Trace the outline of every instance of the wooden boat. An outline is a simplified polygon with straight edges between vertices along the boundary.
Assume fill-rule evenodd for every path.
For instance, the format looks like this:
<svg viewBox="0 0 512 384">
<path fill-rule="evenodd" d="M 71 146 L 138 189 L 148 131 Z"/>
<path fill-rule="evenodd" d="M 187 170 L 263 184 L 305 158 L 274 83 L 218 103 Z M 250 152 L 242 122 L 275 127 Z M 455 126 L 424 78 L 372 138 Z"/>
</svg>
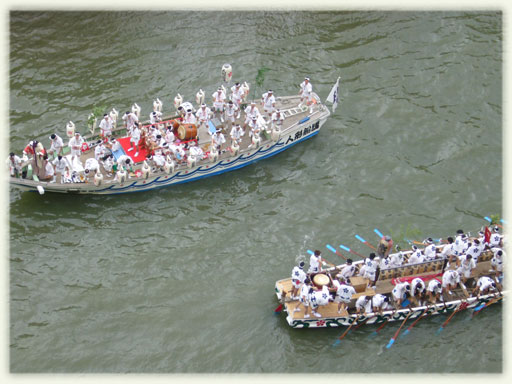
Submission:
<svg viewBox="0 0 512 384">
<path fill-rule="evenodd" d="M 454 263 L 447 268 L 444 258 L 411 265 L 406 264 L 395 268 L 380 270 L 375 286 L 369 287 L 369 280 L 359 276 L 351 278 L 351 282 L 356 291 L 352 298 L 347 310 L 338 314 L 338 303 L 330 302 L 324 306 L 320 306 L 317 310 L 321 317 L 304 318 L 305 312 L 304 307 L 300 305 L 298 313 L 294 311 L 300 301 L 291 298 L 292 285 L 291 278 L 278 280 L 275 285 L 275 293 L 280 303 L 279 310 L 284 309 L 287 323 L 294 328 L 310 328 L 343 327 L 362 324 L 381 324 L 388 322 L 416 319 L 424 315 L 450 314 L 456 311 L 474 308 L 481 309 L 487 304 L 492 304 L 501 300 L 502 296 L 492 293 L 478 297 L 467 297 L 461 289 L 452 290 L 453 295 L 445 298 L 445 300 L 434 303 L 422 302 L 421 305 L 387 309 L 379 313 L 370 312 L 359 315 L 355 314 L 354 305 L 358 297 L 379 294 L 389 296 L 396 283 L 405 280 L 410 280 L 414 277 L 422 277 L 426 283 L 432 279 L 436 278 L 440 280 L 444 270 L 455 269 Z M 490 250 L 486 250 L 480 255 L 476 266 L 467 282 L 475 281 L 482 276 L 493 276 L 490 271 L 493 254 Z M 320 271 L 322 275 L 327 277 L 326 281 L 319 283 L 332 286 L 332 280 L 343 264 Z M 354 261 L 354 265 L 359 266 L 363 265 L 363 260 Z M 411 249 L 401 253 L 406 256 L 412 253 Z M 436 248 L 443 247 L 439 244 Z M 503 296 L 506 292 L 501 291 Z"/>
<path fill-rule="evenodd" d="M 119 152 L 114 152 L 116 159 L 121 155 L 126 154 L 132 158 L 134 165 L 126 176 L 119 177 L 118 172 L 108 172 L 101 166 L 97 178 L 91 172 L 88 177 L 80 167 L 71 182 L 63 183 L 59 180 L 42 181 L 36 171 L 41 168 L 41 159 L 31 157 L 23 159 L 21 177 L 10 177 L 10 185 L 24 191 L 37 191 L 41 194 L 47 192 L 85 194 L 117 194 L 146 191 L 201 179 L 241 168 L 263 159 L 273 156 L 293 146 L 317 135 L 331 113 L 316 93 L 312 93 L 312 103 L 308 105 L 300 105 L 299 95 L 276 97 L 276 109 L 280 110 L 284 118 L 281 129 L 273 128 L 269 121 L 260 116 L 257 123 L 261 129 L 259 137 L 250 138 L 247 131 L 238 147 L 231 145 L 230 134 L 225 123 L 217 118 L 211 119 L 208 130 L 222 130 L 226 141 L 219 152 L 212 145 L 212 137 L 206 128 L 183 124 L 183 117 L 175 114 L 164 118 L 156 124 L 161 134 L 172 123 L 176 138 L 185 151 L 185 156 L 181 158 L 171 153 L 167 154 L 165 167 L 157 167 L 140 155 L 136 159 L 133 152 L 128 152 L 129 141 L 125 127 L 116 128 L 114 132 L 121 135 L 120 142 L 124 141 L 123 149 Z M 85 164 L 87 159 L 93 157 L 95 148 L 101 141 L 99 135 L 89 134 L 83 137 L 87 140 L 82 149 L 81 164 Z M 187 143 L 197 134 L 197 145 L 203 150 L 203 156 L 189 162 Z M 234 122 L 243 126 L 245 117 L 243 110 L 248 101 L 242 101 L 240 118 Z M 69 148 L 64 147 L 64 155 L 69 159 Z M 141 125 L 147 130 L 152 124 L 147 122 Z M 256 106 L 264 113 L 258 100 Z M 335 85 L 337 91 L 338 81 Z M 179 104 L 174 104 L 177 109 Z"/>
</svg>

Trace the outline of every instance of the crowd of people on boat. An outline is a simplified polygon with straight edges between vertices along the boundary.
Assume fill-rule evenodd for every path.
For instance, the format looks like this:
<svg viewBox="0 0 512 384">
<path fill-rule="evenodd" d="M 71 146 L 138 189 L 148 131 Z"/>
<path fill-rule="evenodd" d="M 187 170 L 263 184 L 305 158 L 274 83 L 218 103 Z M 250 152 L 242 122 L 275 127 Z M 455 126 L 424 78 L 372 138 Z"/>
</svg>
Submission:
<svg viewBox="0 0 512 384">
<path fill-rule="evenodd" d="M 503 284 L 503 261 L 505 257 L 504 243 L 505 239 L 497 224 L 491 228 L 482 228 L 477 237 L 470 237 L 462 230 L 458 230 L 454 238 L 449 236 L 446 241 L 437 239 L 444 244 L 436 246 L 433 239 L 429 238 L 423 241 L 423 249 L 413 245 L 411 251 L 402 252 L 399 247 L 395 247 L 396 253 L 391 253 L 393 242 L 390 236 L 383 236 L 376 249 L 377 254 L 372 252 L 361 263 L 355 264 L 349 257 L 345 264 L 329 270 L 330 278 L 317 284 L 314 277 L 320 275 L 327 276 L 321 266 L 330 264 L 323 259 L 321 252 L 317 250 L 312 253 L 309 260 L 309 267 L 306 271 L 304 260 L 293 268 L 291 275 L 292 288 L 290 294 L 291 300 L 299 300 L 292 312 L 297 312 L 304 308 L 304 318 L 310 318 L 309 309 L 315 317 L 323 317 L 318 312 L 318 308 L 333 302 L 338 304 L 338 315 L 353 307 L 356 313 L 381 313 L 386 310 L 444 302 L 454 296 L 453 290 L 460 288 L 465 297 L 485 295 L 491 292 L 500 292 Z M 443 263 L 442 272 L 434 276 L 418 276 L 396 282 L 391 292 L 375 293 L 376 285 L 382 270 L 420 264 L 441 259 Z M 491 268 L 486 275 L 476 276 L 471 274 L 479 262 L 479 256 L 484 252 L 492 252 Z M 352 281 L 357 276 L 362 277 L 366 283 L 366 288 L 358 294 Z M 472 289 L 469 293 L 466 284 L 470 280 Z"/>
<path fill-rule="evenodd" d="M 260 101 L 261 113 L 256 102 L 247 103 L 249 88 L 247 84 L 236 83 L 230 88 L 231 94 L 227 98 L 227 90 L 221 85 L 212 95 L 212 107 L 207 106 L 202 97 L 196 102 L 202 101 L 196 112 L 191 102 L 174 101 L 178 111 L 178 117 L 169 121 L 162 121 L 161 103 L 154 103 L 154 109 L 149 116 L 149 125 L 140 124 L 140 107 L 127 111 L 121 116 L 130 144 L 129 150 L 135 159 L 143 149 L 147 155 L 146 161 L 150 163 L 153 170 L 163 170 L 169 162 L 184 163 L 189 160 L 195 162 L 206 158 L 208 154 L 205 146 L 201 147 L 198 140 L 200 131 L 205 130 L 211 137 L 209 152 L 224 153 L 226 140 L 223 132 L 229 131 L 231 141 L 229 150 L 240 146 L 247 131 L 251 142 L 250 147 L 258 140 L 262 130 L 281 130 L 285 117 L 283 112 L 276 108 L 276 98 L 271 88 L 263 94 Z M 114 132 L 117 125 L 117 114 L 105 113 L 99 124 L 101 142 L 94 147 L 94 158 L 88 158 L 83 165 L 81 158 L 82 152 L 90 150 L 89 145 L 79 132 L 72 133 L 68 141 L 69 155 L 64 154 L 67 149 L 62 138 L 55 132 L 50 137 L 50 147 L 47 152 L 41 142 L 33 140 L 25 147 L 22 158 L 11 152 L 6 162 L 11 177 L 26 177 L 26 165 L 31 164 L 34 172 L 41 181 L 56 182 L 58 176 L 61 183 L 82 182 L 104 170 L 106 176 L 113 176 L 119 168 L 133 173 L 135 162 L 131 156 L 123 155 L 115 157 L 114 153 L 121 148 L 119 141 L 114 138 Z M 307 76 L 300 85 L 300 107 L 307 105 L 312 108 L 312 86 L 310 80 Z M 177 138 L 177 129 L 182 124 L 194 125 L 197 131 L 192 137 L 185 139 Z M 217 127 L 211 123 L 215 117 L 222 123 Z M 243 124 L 241 119 L 242 111 L 244 115 Z"/>
</svg>

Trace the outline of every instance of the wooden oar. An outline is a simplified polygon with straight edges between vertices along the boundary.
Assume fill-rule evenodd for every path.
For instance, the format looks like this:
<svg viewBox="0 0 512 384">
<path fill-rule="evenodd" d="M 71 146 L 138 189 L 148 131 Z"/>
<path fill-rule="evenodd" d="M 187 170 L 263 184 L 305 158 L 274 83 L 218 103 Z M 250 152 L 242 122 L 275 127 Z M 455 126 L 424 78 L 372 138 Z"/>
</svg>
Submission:
<svg viewBox="0 0 512 384">
<path fill-rule="evenodd" d="M 396 311 L 396 308 L 391 314 L 383 323 L 383 324 L 378 327 L 370 336 L 376 336 L 380 330 L 384 328 L 384 327 L 389 321 L 392 318 Z"/>
<path fill-rule="evenodd" d="M 467 307 L 468 303 L 463 301 L 459 307 L 458 309 L 454 310 L 450 316 L 448 318 L 441 326 L 436 333 L 436 334 L 440 334 L 441 332 L 448 323 L 449 323 L 456 313 L 457 313 L 461 310 L 465 309 Z"/>
<path fill-rule="evenodd" d="M 403 321 L 393 337 L 391 338 L 386 347 L 387 348 L 389 349 L 394 343 L 401 329 L 410 316 L 413 312 L 412 310 L 411 310 Z"/>
<path fill-rule="evenodd" d="M 503 296 L 499 296 L 492 299 L 486 303 L 474 308 L 474 311 L 471 317 L 472 318 L 477 314 L 483 310 L 485 308 L 495 303 L 503 298 Z"/>
<path fill-rule="evenodd" d="M 327 248 L 332 252 L 346 260 L 347 260 L 347 258 L 337 250 L 333 247 L 331 245 L 327 244 L 326 247 Z"/>
<path fill-rule="evenodd" d="M 342 244 L 341 243 L 339 247 L 344 250 L 356 255 L 362 258 L 363 259 L 366 257 L 352 250 L 348 247 L 347 247 Z"/>
<path fill-rule="evenodd" d="M 375 227 L 374 231 L 379 237 L 380 239 L 384 238 L 384 235 L 376 228 Z"/>
<path fill-rule="evenodd" d="M 485 216 L 484 219 L 488 221 L 491 225 L 493 223 L 492 219 L 487 216 Z M 504 227 L 497 223 L 494 224 L 501 228 L 502 228 Z"/>
<path fill-rule="evenodd" d="M 427 316 L 428 314 L 427 312 L 429 308 L 427 304 L 427 306 L 426 308 L 419 317 L 403 332 L 402 337 L 408 334 L 413 327 L 418 323 L 420 319 Z M 427 313 L 427 315 L 424 314 Z"/>
<path fill-rule="evenodd" d="M 333 345 L 334 346 L 335 346 L 339 345 L 340 341 L 346 336 L 354 324 L 356 324 L 360 316 L 359 314 L 358 314 L 355 319 L 350 325 L 344 333 L 337 339 Z"/>
<path fill-rule="evenodd" d="M 356 234 L 355 237 L 364 244 L 368 246 L 374 250 L 376 250 L 376 248 L 360 236 Z"/>
</svg>

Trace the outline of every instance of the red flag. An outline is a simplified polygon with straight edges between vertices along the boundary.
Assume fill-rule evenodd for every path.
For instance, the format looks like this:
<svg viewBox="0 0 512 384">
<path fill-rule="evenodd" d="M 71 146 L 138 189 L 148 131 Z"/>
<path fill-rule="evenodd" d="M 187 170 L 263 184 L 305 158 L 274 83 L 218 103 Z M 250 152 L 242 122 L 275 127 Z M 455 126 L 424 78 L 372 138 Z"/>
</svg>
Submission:
<svg viewBox="0 0 512 384">
<path fill-rule="evenodd" d="M 484 238 L 486 243 L 489 243 L 490 242 L 491 232 L 487 226 L 485 228 L 485 236 Z"/>
</svg>

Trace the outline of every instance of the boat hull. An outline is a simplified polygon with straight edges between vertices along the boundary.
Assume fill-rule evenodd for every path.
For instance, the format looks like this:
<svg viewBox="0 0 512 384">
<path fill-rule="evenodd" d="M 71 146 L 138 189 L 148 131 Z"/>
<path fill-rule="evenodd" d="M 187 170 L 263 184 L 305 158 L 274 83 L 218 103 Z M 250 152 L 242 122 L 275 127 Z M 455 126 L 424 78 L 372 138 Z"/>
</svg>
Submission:
<svg viewBox="0 0 512 384">
<path fill-rule="evenodd" d="M 311 138 L 318 134 L 320 129 L 329 116 L 328 109 L 326 113 L 315 119 L 310 119 L 290 130 L 286 130 L 276 142 L 268 141 L 258 148 L 240 153 L 236 156 L 232 156 L 213 162 L 206 160 L 201 161 L 199 165 L 191 168 L 181 168 L 172 173 L 168 174 L 161 172 L 154 174 L 146 179 L 139 177 L 133 177 L 121 184 L 117 182 L 104 183 L 98 186 L 91 182 L 76 184 L 67 184 L 40 182 L 24 179 L 11 178 L 10 182 L 12 186 L 24 191 L 42 192 L 38 186 L 43 188 L 45 192 L 60 193 L 110 195 L 147 191 L 198 180 L 238 169 L 250 165 L 255 162 L 271 157 L 301 142 Z"/>
<path fill-rule="evenodd" d="M 366 325 L 381 324 L 387 321 L 389 322 L 402 321 L 408 316 L 408 320 L 414 320 L 425 313 L 426 306 L 420 306 L 409 309 L 404 309 L 396 311 L 391 310 L 385 311 L 381 314 L 373 313 L 362 315 L 357 319 L 356 325 L 366 323 Z M 287 323 L 293 328 L 334 328 L 350 326 L 356 319 L 357 315 L 321 318 L 294 319 L 289 313 L 286 318 Z M 429 306 L 425 315 L 448 315 L 459 309 L 463 310 L 473 309 L 487 303 L 496 297 L 493 295 L 486 295 L 479 298 L 471 297 L 466 300 L 457 300 L 444 303 L 440 303 Z M 461 305 L 466 305 L 465 302 L 467 302 L 467 307 L 461 309 Z"/>
</svg>

